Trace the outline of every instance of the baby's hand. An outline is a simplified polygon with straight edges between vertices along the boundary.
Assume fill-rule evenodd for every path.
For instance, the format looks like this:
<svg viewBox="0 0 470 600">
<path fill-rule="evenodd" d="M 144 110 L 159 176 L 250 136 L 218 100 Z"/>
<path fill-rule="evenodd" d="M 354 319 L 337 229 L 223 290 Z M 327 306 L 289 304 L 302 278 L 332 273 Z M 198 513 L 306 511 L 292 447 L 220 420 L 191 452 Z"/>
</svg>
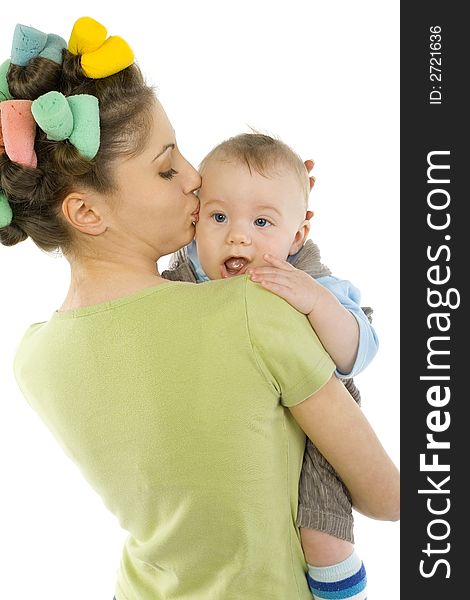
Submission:
<svg viewBox="0 0 470 600">
<path fill-rule="evenodd" d="M 266 253 L 264 260 L 273 266 L 257 267 L 246 270 L 252 280 L 259 283 L 263 286 L 287 301 L 292 306 L 300 312 L 306 315 L 311 313 L 324 289 L 322 285 L 305 272 L 296 268 L 286 261 L 274 257 Z"/>
</svg>

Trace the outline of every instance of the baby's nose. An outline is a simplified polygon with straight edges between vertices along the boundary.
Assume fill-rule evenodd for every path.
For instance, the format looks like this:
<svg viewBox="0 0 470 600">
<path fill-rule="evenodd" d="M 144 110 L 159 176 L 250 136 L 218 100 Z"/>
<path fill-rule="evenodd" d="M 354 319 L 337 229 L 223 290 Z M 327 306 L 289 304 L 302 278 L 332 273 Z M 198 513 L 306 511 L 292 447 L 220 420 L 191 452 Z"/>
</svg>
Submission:
<svg viewBox="0 0 470 600">
<path fill-rule="evenodd" d="M 241 229 L 237 228 L 236 229 L 232 228 L 229 233 L 228 238 L 228 242 L 231 244 L 241 244 L 246 245 L 251 243 L 251 240 L 249 234 Z"/>
</svg>

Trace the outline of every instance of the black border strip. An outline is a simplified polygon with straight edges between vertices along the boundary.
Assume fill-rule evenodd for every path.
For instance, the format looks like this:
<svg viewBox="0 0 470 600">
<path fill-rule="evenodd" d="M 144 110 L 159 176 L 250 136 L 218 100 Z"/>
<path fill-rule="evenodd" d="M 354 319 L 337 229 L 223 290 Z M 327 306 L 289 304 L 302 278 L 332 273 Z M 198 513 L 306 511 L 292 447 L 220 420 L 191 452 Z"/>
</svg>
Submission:
<svg viewBox="0 0 470 600">
<path fill-rule="evenodd" d="M 467 573 L 463 543 L 469 528 L 463 508 L 470 451 L 464 443 L 470 436 L 466 415 L 470 391 L 463 388 L 470 365 L 465 363 L 470 326 L 466 313 L 470 256 L 467 241 L 470 235 L 466 213 L 470 199 L 464 181 L 470 170 L 468 108 L 464 113 L 464 102 L 469 105 L 464 90 L 468 69 L 468 25 L 457 2 L 401 3 L 401 50 L 400 54 L 401 168 L 401 359 L 401 460 L 402 492 L 401 533 L 401 597 L 428 600 L 468 596 Z"/>
</svg>

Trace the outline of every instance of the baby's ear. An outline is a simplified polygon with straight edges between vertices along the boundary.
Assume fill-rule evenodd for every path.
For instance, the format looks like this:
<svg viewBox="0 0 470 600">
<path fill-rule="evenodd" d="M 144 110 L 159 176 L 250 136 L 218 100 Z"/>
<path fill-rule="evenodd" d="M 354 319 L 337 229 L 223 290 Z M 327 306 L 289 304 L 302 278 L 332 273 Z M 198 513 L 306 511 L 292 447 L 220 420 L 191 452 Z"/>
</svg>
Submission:
<svg viewBox="0 0 470 600">
<path fill-rule="evenodd" d="M 310 225 L 309 218 L 307 218 L 308 212 L 312 212 L 308 210 L 305 220 L 301 224 L 298 229 L 295 235 L 293 242 L 289 251 L 289 256 L 297 253 L 301 249 L 305 242 L 309 233 L 310 229 Z"/>
</svg>

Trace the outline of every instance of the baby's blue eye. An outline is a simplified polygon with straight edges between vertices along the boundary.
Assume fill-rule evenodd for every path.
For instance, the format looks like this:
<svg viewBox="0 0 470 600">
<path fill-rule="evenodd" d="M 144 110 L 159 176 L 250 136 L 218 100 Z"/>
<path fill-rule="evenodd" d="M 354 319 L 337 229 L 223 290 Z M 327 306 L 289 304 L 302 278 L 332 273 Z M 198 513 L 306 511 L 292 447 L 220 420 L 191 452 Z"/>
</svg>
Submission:
<svg viewBox="0 0 470 600">
<path fill-rule="evenodd" d="M 212 218 L 218 223 L 224 223 L 226 218 L 226 217 L 224 214 L 220 213 L 216 213 L 212 215 Z"/>
<path fill-rule="evenodd" d="M 255 221 L 255 225 L 259 227 L 263 228 L 270 225 L 272 224 L 266 219 L 264 218 L 257 218 Z"/>
</svg>

